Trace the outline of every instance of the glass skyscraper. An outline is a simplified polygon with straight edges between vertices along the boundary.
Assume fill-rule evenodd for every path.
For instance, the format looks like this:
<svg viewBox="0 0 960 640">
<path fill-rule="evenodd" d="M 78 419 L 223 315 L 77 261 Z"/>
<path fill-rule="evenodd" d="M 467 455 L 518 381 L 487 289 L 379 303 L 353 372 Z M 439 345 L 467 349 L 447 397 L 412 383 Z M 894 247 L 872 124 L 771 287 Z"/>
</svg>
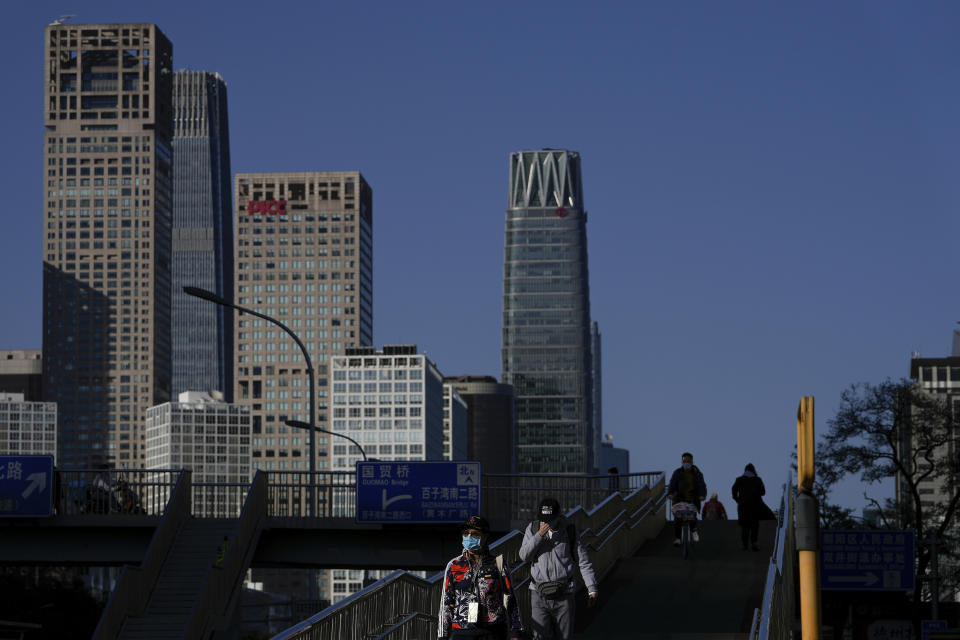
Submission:
<svg viewBox="0 0 960 640">
<path fill-rule="evenodd" d="M 586 473 L 595 471 L 591 331 L 586 235 L 586 212 L 584 208 L 579 153 L 565 150 L 547 149 L 512 153 L 510 161 L 509 203 L 506 216 L 502 350 L 502 381 L 515 387 L 517 398 L 517 470 L 522 473 Z"/>
<path fill-rule="evenodd" d="M 173 74 L 174 135 L 173 140 L 174 169 L 172 262 L 172 373 L 173 397 L 184 391 L 220 390 L 228 402 L 233 398 L 233 325 L 228 309 L 183 293 L 183 286 L 195 286 L 211 291 L 226 299 L 232 299 L 233 289 L 232 177 L 231 176 L 226 84 L 217 73 L 183 70 Z"/>
</svg>

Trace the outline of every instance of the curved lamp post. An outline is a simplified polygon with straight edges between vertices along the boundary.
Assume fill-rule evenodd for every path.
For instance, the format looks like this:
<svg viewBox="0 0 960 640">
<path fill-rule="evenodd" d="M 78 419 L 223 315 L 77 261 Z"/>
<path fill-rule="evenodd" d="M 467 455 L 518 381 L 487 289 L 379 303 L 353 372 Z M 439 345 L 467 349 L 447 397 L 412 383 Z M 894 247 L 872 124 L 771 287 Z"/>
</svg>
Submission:
<svg viewBox="0 0 960 640">
<path fill-rule="evenodd" d="M 184 286 L 183 291 L 189 295 L 226 307 L 232 308 L 263 319 L 281 328 L 293 339 L 300 349 L 304 357 L 309 378 L 309 424 L 301 423 L 308 427 L 316 424 L 316 414 L 315 401 L 316 397 L 315 382 L 315 374 L 310 357 L 304 345 L 295 333 L 280 321 L 274 318 L 256 311 L 230 302 L 212 292 L 195 287 Z M 316 446 L 312 432 L 310 436 L 309 459 L 309 469 L 311 474 L 310 485 L 310 514 L 316 516 L 316 493 L 313 486 L 315 482 L 316 468 Z"/>
<path fill-rule="evenodd" d="M 359 449 L 364 461 L 367 461 L 367 457 L 364 450 L 360 444 L 355 440 L 346 435 L 327 430 L 313 425 L 313 430 L 344 438 L 350 441 Z M 296 420 L 286 420 L 285 423 L 288 426 L 297 428 L 311 430 L 311 425 L 305 422 Z"/>
</svg>

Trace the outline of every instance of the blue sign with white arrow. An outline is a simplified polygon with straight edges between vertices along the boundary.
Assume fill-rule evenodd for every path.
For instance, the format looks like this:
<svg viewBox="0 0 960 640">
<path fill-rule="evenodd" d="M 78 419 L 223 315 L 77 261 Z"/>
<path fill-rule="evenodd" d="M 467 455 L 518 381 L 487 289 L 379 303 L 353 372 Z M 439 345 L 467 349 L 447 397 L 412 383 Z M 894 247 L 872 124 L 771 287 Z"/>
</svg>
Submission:
<svg viewBox="0 0 960 640">
<path fill-rule="evenodd" d="M 24 455 L 20 456 L 0 455 L 0 517 L 49 517 L 52 513 L 54 482 L 53 457 L 49 455 Z"/>
<path fill-rule="evenodd" d="M 822 530 L 820 537 L 820 554 L 821 588 L 825 590 L 897 591 L 909 591 L 915 588 L 915 532 L 910 530 Z"/>
<path fill-rule="evenodd" d="M 385 461 L 381 462 L 356 462 L 356 521 L 366 523 L 459 523 L 480 512 L 480 463 L 447 461 Z"/>
</svg>

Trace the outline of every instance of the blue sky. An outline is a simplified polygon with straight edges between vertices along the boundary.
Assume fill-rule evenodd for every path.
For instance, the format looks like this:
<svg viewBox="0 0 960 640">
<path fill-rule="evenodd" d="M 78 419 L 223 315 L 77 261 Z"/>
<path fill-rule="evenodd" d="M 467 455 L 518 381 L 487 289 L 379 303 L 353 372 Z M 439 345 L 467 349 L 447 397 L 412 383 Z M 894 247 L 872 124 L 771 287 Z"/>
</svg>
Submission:
<svg viewBox="0 0 960 640">
<path fill-rule="evenodd" d="M 233 171 L 360 170 L 374 188 L 375 344 L 417 342 L 446 374 L 500 374 L 501 277 L 509 152 L 546 147 L 572 148 L 582 154 L 593 312 L 604 336 L 604 429 L 631 452 L 633 470 L 673 469 L 682 450 L 693 450 L 711 488 L 727 500 L 735 476 L 751 461 L 770 486 L 784 481 L 795 436 L 795 414 L 801 395 L 816 396 L 818 431 L 823 431 L 846 385 L 907 375 L 912 351 L 931 357 L 949 355 L 951 331 L 959 319 L 954 261 L 960 200 L 960 89 L 955 76 L 960 53 L 960 4 L 946 2 L 766 3 L 382 2 L 378 3 L 114 2 L 53 3 L 45 0 L 6 7 L 0 78 L 8 90 L 0 126 L 4 232 L 0 237 L 0 348 L 39 348 L 41 341 L 42 108 L 43 28 L 62 13 L 79 13 L 72 23 L 156 22 L 174 43 L 174 67 L 219 72 L 228 83 Z M 843 499 L 859 507 L 858 490 L 850 487 Z"/>
</svg>

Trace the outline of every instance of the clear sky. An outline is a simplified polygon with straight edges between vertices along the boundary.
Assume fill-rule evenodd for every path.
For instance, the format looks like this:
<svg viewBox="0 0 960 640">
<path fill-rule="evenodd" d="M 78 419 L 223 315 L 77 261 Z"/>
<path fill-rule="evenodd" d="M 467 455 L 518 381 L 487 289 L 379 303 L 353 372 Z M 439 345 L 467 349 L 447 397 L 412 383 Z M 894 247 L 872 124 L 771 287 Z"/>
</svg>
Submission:
<svg viewBox="0 0 960 640">
<path fill-rule="evenodd" d="M 749 461 L 771 487 L 784 482 L 795 437 L 795 411 L 802 395 L 815 395 L 820 432 L 848 384 L 907 375 L 912 351 L 931 357 L 949 355 L 951 331 L 960 317 L 956 287 L 960 150 L 960 4 L 953 2 L 660 3 L 508 2 L 114 2 L 41 0 L 5 6 L 0 76 L 6 91 L 0 126 L 0 189 L 4 195 L 0 241 L 0 349 L 41 347 L 43 26 L 65 13 L 77 13 L 72 23 L 157 22 L 174 44 L 174 68 L 218 71 L 228 83 L 233 171 L 360 170 L 374 188 L 375 344 L 417 342 L 446 374 L 500 374 L 501 285 L 509 152 L 548 146 L 580 151 L 588 222 L 592 314 L 603 332 L 604 430 L 630 451 L 633 470 L 671 470 L 690 449 L 713 491 L 729 503 L 730 485 Z"/>
</svg>

